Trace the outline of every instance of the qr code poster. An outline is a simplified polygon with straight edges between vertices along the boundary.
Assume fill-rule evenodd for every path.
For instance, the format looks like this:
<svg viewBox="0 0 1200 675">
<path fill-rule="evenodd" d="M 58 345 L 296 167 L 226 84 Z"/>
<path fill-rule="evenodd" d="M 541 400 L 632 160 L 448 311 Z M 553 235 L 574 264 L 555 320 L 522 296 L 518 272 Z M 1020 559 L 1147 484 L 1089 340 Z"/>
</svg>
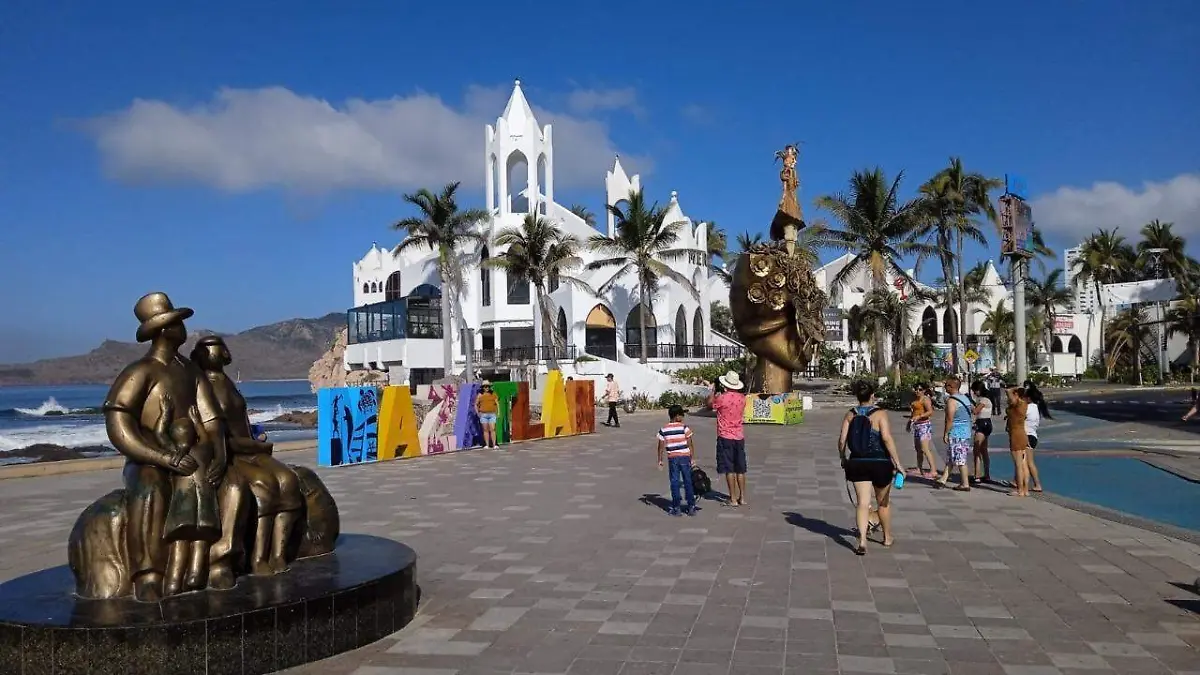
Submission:
<svg viewBox="0 0 1200 675">
<path fill-rule="evenodd" d="M 747 423 L 768 424 L 798 424 L 803 422 L 803 406 L 801 398 L 795 392 L 785 394 L 751 394 L 747 396 L 743 420 Z"/>
</svg>

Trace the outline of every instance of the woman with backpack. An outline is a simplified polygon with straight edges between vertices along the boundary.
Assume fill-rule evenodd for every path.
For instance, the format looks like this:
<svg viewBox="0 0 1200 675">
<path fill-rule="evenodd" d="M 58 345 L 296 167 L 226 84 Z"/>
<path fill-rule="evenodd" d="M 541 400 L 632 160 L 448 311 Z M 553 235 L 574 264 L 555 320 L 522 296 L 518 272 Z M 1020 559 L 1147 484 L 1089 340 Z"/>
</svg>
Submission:
<svg viewBox="0 0 1200 675">
<path fill-rule="evenodd" d="M 968 460 L 972 454 L 972 406 L 968 398 L 960 392 L 961 381 L 956 375 L 946 381 L 947 390 L 952 393 L 947 400 L 944 426 L 943 441 L 946 445 L 946 463 L 942 475 L 937 481 L 938 487 L 947 487 L 952 468 L 956 468 L 960 474 L 960 484 L 952 489 L 959 491 L 970 491 L 969 474 L 967 467 Z"/>
<path fill-rule="evenodd" d="M 856 521 L 858 538 L 857 555 L 865 555 L 872 493 L 877 504 L 877 512 L 883 535 L 883 546 L 892 546 L 890 503 L 890 493 L 894 476 L 902 470 L 891 433 L 887 413 L 875 405 L 876 384 L 866 381 L 856 381 L 850 387 L 860 405 L 849 410 L 843 420 L 838 445 L 838 449 L 847 482 L 852 483 L 856 497 Z"/>
</svg>

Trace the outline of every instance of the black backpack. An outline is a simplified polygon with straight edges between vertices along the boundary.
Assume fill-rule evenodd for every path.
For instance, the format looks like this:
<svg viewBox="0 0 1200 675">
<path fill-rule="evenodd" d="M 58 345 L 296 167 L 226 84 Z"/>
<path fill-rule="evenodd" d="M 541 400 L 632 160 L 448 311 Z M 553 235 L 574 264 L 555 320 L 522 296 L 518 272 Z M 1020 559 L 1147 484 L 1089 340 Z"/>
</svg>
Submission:
<svg viewBox="0 0 1200 675">
<path fill-rule="evenodd" d="M 861 413 L 857 408 L 853 410 L 855 414 L 850 423 L 847 436 L 847 444 L 850 458 L 855 459 L 877 458 L 883 455 L 883 449 L 880 440 L 875 435 L 871 423 L 870 416 L 880 408 L 872 407 Z"/>
<path fill-rule="evenodd" d="M 711 492 L 712 488 L 711 480 L 706 473 L 700 467 L 693 467 L 692 472 L 693 493 L 698 496 L 703 496 Z"/>
</svg>

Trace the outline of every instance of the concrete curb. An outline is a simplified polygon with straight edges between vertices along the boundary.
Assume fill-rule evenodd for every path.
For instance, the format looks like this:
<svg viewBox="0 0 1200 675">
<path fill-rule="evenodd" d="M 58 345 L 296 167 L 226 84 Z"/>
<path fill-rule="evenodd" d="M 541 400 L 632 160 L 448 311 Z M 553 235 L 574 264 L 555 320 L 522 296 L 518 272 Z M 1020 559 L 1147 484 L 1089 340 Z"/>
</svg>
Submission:
<svg viewBox="0 0 1200 675">
<path fill-rule="evenodd" d="M 126 460 L 121 456 L 30 463 L 0 466 L 0 480 L 35 477 L 43 477 L 122 468 Z M 275 444 L 275 454 L 296 452 L 316 449 L 315 441 L 290 441 Z"/>
</svg>

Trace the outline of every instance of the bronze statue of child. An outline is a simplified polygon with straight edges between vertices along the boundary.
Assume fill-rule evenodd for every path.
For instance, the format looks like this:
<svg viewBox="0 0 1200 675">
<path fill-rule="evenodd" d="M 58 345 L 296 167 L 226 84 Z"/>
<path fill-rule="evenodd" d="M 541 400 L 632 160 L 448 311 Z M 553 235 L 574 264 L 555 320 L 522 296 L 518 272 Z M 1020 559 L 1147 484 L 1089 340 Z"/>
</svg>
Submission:
<svg viewBox="0 0 1200 675">
<path fill-rule="evenodd" d="M 172 465 L 177 467 L 184 457 L 190 456 L 198 466 L 191 475 L 172 474 L 172 490 L 163 535 L 170 546 L 163 595 L 172 595 L 186 591 L 203 589 L 207 586 L 209 548 L 220 536 L 216 486 L 208 481 L 209 468 L 215 459 L 211 442 L 199 442 L 196 430 L 201 427 L 198 412 L 193 408 L 184 415 L 176 418 L 173 402 L 165 395 L 162 400 L 161 413 L 156 429 L 156 439 L 164 451 L 172 453 Z"/>
</svg>

